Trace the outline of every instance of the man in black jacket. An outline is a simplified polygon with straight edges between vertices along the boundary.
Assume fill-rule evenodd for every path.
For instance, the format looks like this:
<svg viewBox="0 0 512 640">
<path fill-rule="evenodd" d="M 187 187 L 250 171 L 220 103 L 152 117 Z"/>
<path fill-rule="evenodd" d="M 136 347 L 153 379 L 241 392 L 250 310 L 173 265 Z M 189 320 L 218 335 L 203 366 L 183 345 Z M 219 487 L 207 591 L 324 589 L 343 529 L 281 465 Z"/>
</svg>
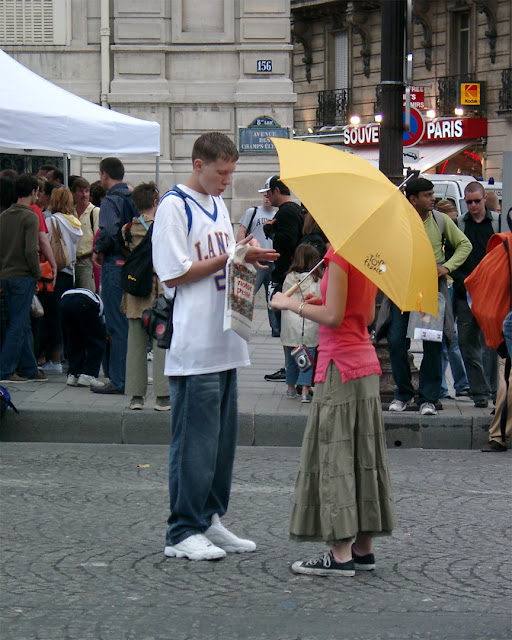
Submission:
<svg viewBox="0 0 512 640">
<path fill-rule="evenodd" d="M 457 225 L 469 239 L 473 248 L 465 262 L 451 274 L 454 281 L 454 308 L 458 324 L 458 341 L 465 365 L 471 393 L 476 408 L 487 408 L 490 396 L 496 397 L 498 362 L 497 352 L 487 349 L 482 337 L 482 333 L 468 302 L 464 279 L 469 276 L 485 255 L 488 241 L 493 234 L 499 231 L 499 215 L 486 208 L 486 198 L 482 184 L 476 181 L 468 184 L 465 189 L 465 197 L 468 213 L 457 217 Z M 487 351 L 489 379 L 485 371 L 484 359 Z"/>
<path fill-rule="evenodd" d="M 266 222 L 263 228 L 265 235 L 273 240 L 273 248 L 281 255 L 275 263 L 272 275 L 271 296 L 277 291 L 281 292 L 288 271 L 292 263 L 295 250 L 301 239 L 304 220 L 300 206 L 292 201 L 289 189 L 280 181 L 279 176 L 273 176 L 268 178 L 264 187 L 260 192 L 265 193 L 272 206 L 279 208 L 273 219 Z M 281 368 L 274 373 L 265 376 L 265 380 L 278 380 L 285 379 L 285 369 Z M 272 335 L 276 337 L 280 335 L 281 319 L 281 312 L 274 312 L 276 317 Z"/>
</svg>

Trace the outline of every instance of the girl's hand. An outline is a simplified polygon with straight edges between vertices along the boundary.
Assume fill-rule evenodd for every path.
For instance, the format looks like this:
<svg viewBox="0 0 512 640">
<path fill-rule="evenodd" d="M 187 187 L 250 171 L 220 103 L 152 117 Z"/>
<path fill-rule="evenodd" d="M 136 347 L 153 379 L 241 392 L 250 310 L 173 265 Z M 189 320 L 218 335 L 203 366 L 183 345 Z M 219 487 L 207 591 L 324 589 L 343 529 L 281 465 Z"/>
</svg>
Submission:
<svg viewBox="0 0 512 640">
<path fill-rule="evenodd" d="M 311 293 L 306 293 L 303 300 L 309 304 L 322 306 L 322 298 Z"/>
<path fill-rule="evenodd" d="M 280 292 L 276 292 L 273 296 L 269 304 L 272 309 L 277 311 L 289 309 L 290 307 L 290 303 L 291 299 Z"/>
</svg>

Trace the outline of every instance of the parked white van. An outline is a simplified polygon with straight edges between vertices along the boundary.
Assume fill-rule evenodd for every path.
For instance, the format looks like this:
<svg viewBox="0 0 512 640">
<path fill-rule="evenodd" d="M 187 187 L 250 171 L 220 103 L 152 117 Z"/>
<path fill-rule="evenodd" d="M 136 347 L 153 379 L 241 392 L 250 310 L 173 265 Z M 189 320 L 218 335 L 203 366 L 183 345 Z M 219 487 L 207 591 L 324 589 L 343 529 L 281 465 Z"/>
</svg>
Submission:
<svg viewBox="0 0 512 640">
<path fill-rule="evenodd" d="M 464 198 L 464 190 L 467 184 L 476 180 L 473 176 L 459 175 L 431 174 L 423 174 L 423 177 L 431 181 L 434 185 L 434 193 L 436 200 L 448 200 L 456 206 L 459 215 L 467 213 L 467 207 Z M 491 183 L 479 181 L 485 190 L 491 190 L 496 192 L 501 204 L 502 194 L 502 182 Z"/>
</svg>

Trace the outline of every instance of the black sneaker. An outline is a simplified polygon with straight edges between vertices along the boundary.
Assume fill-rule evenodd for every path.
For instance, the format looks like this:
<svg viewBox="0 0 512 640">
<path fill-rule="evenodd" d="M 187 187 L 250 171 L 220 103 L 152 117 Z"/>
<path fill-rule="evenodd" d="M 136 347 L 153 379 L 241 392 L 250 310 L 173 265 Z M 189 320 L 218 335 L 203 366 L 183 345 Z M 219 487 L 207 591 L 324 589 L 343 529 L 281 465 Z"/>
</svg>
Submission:
<svg viewBox="0 0 512 640">
<path fill-rule="evenodd" d="M 268 374 L 264 376 L 265 381 L 270 381 L 285 380 L 286 378 L 286 370 L 285 368 L 281 368 L 272 374 Z"/>
<path fill-rule="evenodd" d="M 507 446 L 500 443 L 494 440 L 491 440 L 486 444 L 482 447 L 481 451 L 484 452 L 503 452 L 507 451 Z"/>
<path fill-rule="evenodd" d="M 468 388 L 456 392 L 456 397 L 469 397 L 470 395 L 470 389 Z"/>
<path fill-rule="evenodd" d="M 488 400 L 484 399 L 478 399 L 480 400 L 475 400 L 474 405 L 475 408 L 481 408 L 483 409 L 488 407 Z"/>
<path fill-rule="evenodd" d="M 321 557 L 307 561 L 301 562 L 299 561 L 292 564 L 291 568 L 294 573 L 310 575 L 346 577 L 351 577 L 355 575 L 355 568 L 354 561 L 350 560 L 344 563 L 339 563 L 335 561 L 331 549 Z"/>
<path fill-rule="evenodd" d="M 376 565 L 374 553 L 363 555 L 359 555 L 355 554 L 352 547 L 352 556 L 356 570 L 370 571 L 374 570 Z"/>
</svg>

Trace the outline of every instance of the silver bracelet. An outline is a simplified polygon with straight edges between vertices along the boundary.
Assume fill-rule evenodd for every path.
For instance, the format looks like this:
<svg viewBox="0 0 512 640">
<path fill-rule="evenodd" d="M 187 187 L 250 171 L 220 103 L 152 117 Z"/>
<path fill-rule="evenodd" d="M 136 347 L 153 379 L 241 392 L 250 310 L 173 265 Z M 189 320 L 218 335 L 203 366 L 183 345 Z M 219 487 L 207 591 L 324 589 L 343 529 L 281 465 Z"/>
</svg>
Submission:
<svg viewBox="0 0 512 640">
<path fill-rule="evenodd" d="M 297 312 L 299 317 L 303 318 L 303 311 L 304 307 L 307 303 L 304 301 L 302 301 L 301 304 L 300 304 Z"/>
</svg>

